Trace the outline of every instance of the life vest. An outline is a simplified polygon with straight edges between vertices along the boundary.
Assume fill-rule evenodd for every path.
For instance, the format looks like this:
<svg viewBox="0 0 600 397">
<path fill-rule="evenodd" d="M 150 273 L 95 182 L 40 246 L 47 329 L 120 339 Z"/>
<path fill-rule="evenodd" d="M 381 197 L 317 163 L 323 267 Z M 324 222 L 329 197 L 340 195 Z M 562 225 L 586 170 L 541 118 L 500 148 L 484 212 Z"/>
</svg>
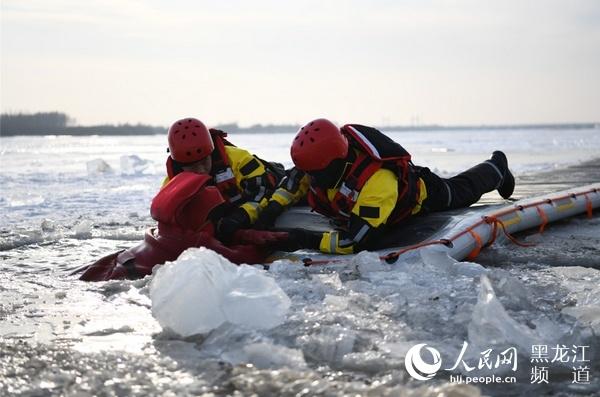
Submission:
<svg viewBox="0 0 600 397">
<path fill-rule="evenodd" d="M 395 173 L 398 178 L 398 199 L 387 223 L 396 223 L 409 216 L 418 199 L 418 179 L 413 168 L 410 154 L 400 145 L 375 128 L 354 124 L 347 124 L 340 129 L 348 139 L 350 150 L 357 149 L 357 155 L 333 200 L 329 200 L 326 189 L 311 186 L 307 196 L 309 204 L 314 210 L 326 216 L 335 218 L 344 221 L 348 220 L 362 188 L 372 175 L 382 168 L 387 169 Z"/>
<path fill-rule="evenodd" d="M 210 129 L 211 134 L 215 145 L 215 149 L 212 154 L 212 160 L 213 164 L 211 172 L 214 176 L 216 186 L 222 194 L 230 203 L 235 204 L 239 202 L 242 198 L 242 192 L 236 182 L 236 177 L 231 167 L 231 163 L 224 147 L 229 146 L 236 147 L 226 139 L 227 133 L 220 130 Z M 265 167 L 265 181 L 269 186 L 264 187 L 273 191 L 286 174 L 283 165 L 273 162 L 266 161 L 253 154 L 252 156 Z"/>
<path fill-rule="evenodd" d="M 151 273 L 152 269 L 155 265 L 174 260 L 187 248 L 206 245 L 214 233 L 214 227 L 209 218 L 211 211 L 225 202 L 219 192 L 214 186 L 210 186 L 211 176 L 189 172 L 181 172 L 159 191 L 152 201 L 150 214 L 158 223 L 158 228 L 147 229 L 142 242 L 134 247 L 114 253 L 100 259 L 86 268 L 80 279 L 88 281 L 95 281 L 125 278 L 139 278 Z M 194 205 L 193 210 L 186 208 L 196 200 L 204 205 Z"/>
<path fill-rule="evenodd" d="M 181 172 L 159 191 L 152 201 L 150 211 L 152 218 L 158 222 L 159 230 L 163 231 L 169 228 L 173 233 L 178 230 L 182 233 L 198 232 L 204 225 L 210 221 L 209 216 L 211 212 L 225 201 L 218 189 L 210 184 L 212 178 L 208 175 L 189 172 Z M 194 204 L 199 202 L 203 205 L 194 205 L 194 209 L 191 213 L 187 209 L 188 204 Z"/>
<path fill-rule="evenodd" d="M 229 158 L 226 153 L 225 146 L 235 146 L 226 139 L 227 133 L 223 131 L 214 129 L 209 129 L 212 138 L 215 145 L 215 149 L 211 155 L 212 161 L 212 167 L 211 174 L 213 175 L 215 184 L 221 193 L 228 202 L 235 204 L 242 200 L 242 191 L 238 188 L 235 175 L 231 167 Z"/>
<path fill-rule="evenodd" d="M 225 202 L 220 193 L 214 186 L 208 185 L 212 178 L 210 176 L 188 172 L 180 172 L 166 186 L 162 188 L 152 201 L 151 216 L 158 221 L 158 227 L 147 229 L 142 242 L 134 247 L 108 255 L 91 264 L 76 270 L 75 273 L 82 272 L 79 279 L 87 281 L 99 281 L 124 278 L 135 279 L 151 274 L 153 267 L 176 259 L 187 248 L 204 246 L 220 253 L 235 263 L 263 263 L 267 254 L 262 248 L 249 245 L 234 245 L 227 247 L 215 239 L 214 223 L 210 222 L 211 212 Z"/>
</svg>

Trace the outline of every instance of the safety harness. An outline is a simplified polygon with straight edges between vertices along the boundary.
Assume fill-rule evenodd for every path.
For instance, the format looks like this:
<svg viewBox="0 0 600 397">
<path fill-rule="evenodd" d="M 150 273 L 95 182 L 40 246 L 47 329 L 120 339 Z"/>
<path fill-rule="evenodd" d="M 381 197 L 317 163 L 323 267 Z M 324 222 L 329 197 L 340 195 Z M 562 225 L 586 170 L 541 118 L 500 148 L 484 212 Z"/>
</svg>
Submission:
<svg viewBox="0 0 600 397">
<path fill-rule="evenodd" d="M 395 173 L 398 178 L 398 199 L 394 209 L 387 222 L 389 224 L 396 223 L 410 215 L 412 209 L 417 202 L 418 186 L 418 179 L 411 162 L 411 155 L 401 146 L 375 128 L 354 124 L 348 124 L 341 128 L 342 133 L 348 138 L 350 149 L 358 149 L 356 158 L 350 167 L 339 189 L 331 201 L 328 198 L 326 189 L 311 186 L 307 197 L 310 206 L 316 211 L 326 216 L 347 221 L 362 189 L 371 176 L 382 168 L 387 169 Z"/>
<path fill-rule="evenodd" d="M 214 129 L 209 129 L 212 138 L 215 145 L 215 151 L 214 149 L 211 155 L 212 163 L 212 169 L 211 174 L 213 174 L 215 183 L 218 189 L 229 202 L 233 204 L 239 202 L 242 198 L 242 193 L 237 185 L 235 175 L 230 165 L 230 161 L 225 151 L 225 145 L 231 146 L 235 146 L 226 139 L 227 133 L 223 131 Z"/>
</svg>

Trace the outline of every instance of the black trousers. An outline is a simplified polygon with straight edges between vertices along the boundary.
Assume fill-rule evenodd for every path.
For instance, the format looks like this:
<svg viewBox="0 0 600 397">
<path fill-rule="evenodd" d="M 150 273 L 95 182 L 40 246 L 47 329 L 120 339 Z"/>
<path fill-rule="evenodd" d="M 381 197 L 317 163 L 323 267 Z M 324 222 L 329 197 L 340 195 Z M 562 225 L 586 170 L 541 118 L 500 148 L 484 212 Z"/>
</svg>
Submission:
<svg viewBox="0 0 600 397">
<path fill-rule="evenodd" d="M 440 177 L 425 167 L 415 167 L 419 176 L 422 178 L 425 183 L 427 191 L 427 196 L 422 205 L 422 212 L 425 213 L 467 207 L 478 201 L 483 194 L 497 189 L 502 179 L 502 174 L 497 165 L 488 160 L 473 167 L 453 177 L 447 179 Z"/>
</svg>

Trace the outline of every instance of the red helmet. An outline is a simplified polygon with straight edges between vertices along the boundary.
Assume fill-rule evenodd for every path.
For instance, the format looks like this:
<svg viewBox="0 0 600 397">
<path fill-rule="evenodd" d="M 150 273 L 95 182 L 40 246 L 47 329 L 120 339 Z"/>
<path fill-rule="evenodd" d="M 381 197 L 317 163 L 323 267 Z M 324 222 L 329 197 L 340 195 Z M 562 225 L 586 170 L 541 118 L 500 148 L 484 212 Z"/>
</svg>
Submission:
<svg viewBox="0 0 600 397">
<path fill-rule="evenodd" d="M 191 163 L 202 159 L 211 154 L 214 149 L 214 144 L 208 129 L 200 120 L 193 118 L 186 118 L 177 121 L 171 126 L 168 132 L 168 140 L 169 150 L 171 158 L 180 163 Z"/>
<path fill-rule="evenodd" d="M 298 132 L 291 146 L 291 156 L 295 166 L 301 170 L 307 172 L 325 169 L 333 160 L 345 158 L 348 152 L 348 142 L 346 137 L 337 126 L 327 119 L 316 119 L 303 126 Z"/>
</svg>

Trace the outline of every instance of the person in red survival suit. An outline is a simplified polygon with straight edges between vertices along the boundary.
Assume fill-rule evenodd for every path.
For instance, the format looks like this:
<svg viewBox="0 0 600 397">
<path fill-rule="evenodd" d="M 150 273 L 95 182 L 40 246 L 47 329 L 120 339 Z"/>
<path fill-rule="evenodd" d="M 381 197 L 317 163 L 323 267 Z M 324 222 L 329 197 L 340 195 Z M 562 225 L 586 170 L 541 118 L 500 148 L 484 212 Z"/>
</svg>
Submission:
<svg viewBox="0 0 600 397">
<path fill-rule="evenodd" d="M 227 133 L 214 129 L 208 129 L 200 120 L 193 118 L 186 118 L 174 122 L 168 131 L 169 155 L 166 163 L 167 175 L 165 183 L 182 171 L 189 162 L 197 162 L 200 171 L 212 176 L 215 185 L 229 206 L 226 212 L 216 225 L 216 234 L 219 240 L 229 243 L 237 230 L 250 228 L 258 218 L 281 179 L 285 176 L 285 171 L 282 165 L 263 160 L 245 150 L 234 145 L 226 139 Z"/>
<path fill-rule="evenodd" d="M 86 281 L 101 281 L 113 279 L 131 279 L 140 278 L 151 273 L 154 266 L 174 260 L 187 248 L 204 246 L 217 252 L 236 264 L 245 263 L 252 264 L 264 262 L 269 252 L 269 245 L 287 238 L 287 233 L 275 232 L 265 232 L 254 230 L 236 230 L 227 246 L 216 238 L 216 226 L 228 205 L 217 187 L 213 186 L 211 176 L 206 173 L 206 161 L 192 159 L 192 161 L 182 165 L 182 170 L 167 183 L 152 200 L 151 215 L 158 223 L 158 227 L 147 229 L 143 242 L 132 248 L 111 254 L 76 272 L 84 270 L 79 279 Z M 199 156 L 209 149 L 210 145 L 194 140 L 194 146 Z"/>
</svg>

